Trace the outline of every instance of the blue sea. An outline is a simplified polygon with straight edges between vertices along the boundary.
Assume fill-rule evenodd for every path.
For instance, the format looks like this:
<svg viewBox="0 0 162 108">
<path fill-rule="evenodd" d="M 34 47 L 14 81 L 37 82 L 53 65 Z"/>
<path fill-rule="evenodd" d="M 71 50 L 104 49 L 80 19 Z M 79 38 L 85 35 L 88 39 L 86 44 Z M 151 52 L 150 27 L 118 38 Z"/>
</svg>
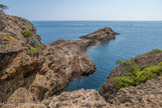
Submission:
<svg viewBox="0 0 162 108">
<path fill-rule="evenodd" d="M 89 48 L 87 52 L 88 55 L 96 66 L 97 66 L 97 72 L 87 77 L 83 77 L 78 79 L 74 79 L 69 85 L 66 90 L 67 91 L 71 91 L 83 88 L 86 89 L 94 89 L 99 90 L 102 84 L 106 81 L 107 77 L 111 72 L 111 71 L 118 65 L 114 63 L 119 59 L 122 60 L 126 60 L 136 56 L 147 52 L 153 49 L 162 49 L 162 21 L 129 21 L 32 21 L 32 22 L 35 26 L 37 30 L 37 34 L 41 34 L 42 41 L 43 43 L 48 44 L 59 39 L 70 40 L 79 40 L 79 37 L 93 32 L 103 27 L 110 27 L 116 32 L 120 33 L 120 35 L 116 36 L 116 39 L 109 42 L 101 43 L 95 46 Z"/>
</svg>

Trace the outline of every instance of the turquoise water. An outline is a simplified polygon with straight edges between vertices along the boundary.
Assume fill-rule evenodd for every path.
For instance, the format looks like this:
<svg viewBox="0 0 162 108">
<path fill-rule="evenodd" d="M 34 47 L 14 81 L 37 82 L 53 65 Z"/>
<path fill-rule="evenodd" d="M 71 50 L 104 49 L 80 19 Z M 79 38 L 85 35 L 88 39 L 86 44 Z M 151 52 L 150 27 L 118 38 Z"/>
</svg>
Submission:
<svg viewBox="0 0 162 108">
<path fill-rule="evenodd" d="M 35 26 L 37 29 L 37 33 L 41 35 L 42 41 L 43 43 L 47 44 L 59 39 L 72 40 L 76 40 L 80 39 L 78 37 L 82 36 L 95 31 L 96 30 L 103 27 L 110 27 L 116 32 L 120 33 L 120 35 L 116 36 L 116 39 L 109 42 L 101 43 L 95 46 L 89 48 L 87 52 L 88 55 L 96 66 L 97 66 L 97 72 L 87 77 L 83 77 L 78 79 L 74 79 L 69 85 L 66 90 L 67 91 L 71 91 L 83 88 L 86 89 L 94 89 L 98 90 L 102 84 L 106 81 L 107 77 L 113 69 L 117 66 L 115 63 L 117 59 L 125 60 L 147 52 L 153 49 L 158 49 L 156 48 L 162 49 L 162 22 L 145 22 L 117 21 L 55 21 L 41 21 L 37 22 L 32 22 Z"/>
</svg>

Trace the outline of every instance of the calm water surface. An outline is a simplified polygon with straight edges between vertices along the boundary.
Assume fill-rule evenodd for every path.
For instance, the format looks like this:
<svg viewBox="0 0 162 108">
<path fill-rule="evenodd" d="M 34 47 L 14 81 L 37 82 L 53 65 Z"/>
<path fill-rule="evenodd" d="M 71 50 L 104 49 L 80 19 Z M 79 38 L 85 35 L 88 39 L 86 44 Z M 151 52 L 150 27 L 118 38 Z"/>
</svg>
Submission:
<svg viewBox="0 0 162 108">
<path fill-rule="evenodd" d="M 97 66 L 97 72 L 87 77 L 83 77 L 78 79 L 74 79 L 69 85 L 66 90 L 67 91 L 71 91 L 83 88 L 86 89 L 94 89 L 98 90 L 102 84 L 106 81 L 107 77 L 113 69 L 117 66 L 115 63 L 118 59 L 125 60 L 147 52 L 153 49 L 162 49 L 162 21 L 149 22 L 145 22 L 117 21 L 33 21 L 32 23 L 34 24 L 37 29 L 37 33 L 41 35 L 42 41 L 43 43 L 47 44 L 59 39 L 72 40 L 79 40 L 78 36 L 79 37 L 95 31 L 100 28 L 105 27 L 110 27 L 116 32 L 120 33 L 122 35 L 118 35 L 115 40 L 110 41 L 110 42 L 101 43 L 95 46 L 89 48 L 87 52 L 88 55 L 96 66 Z"/>
</svg>

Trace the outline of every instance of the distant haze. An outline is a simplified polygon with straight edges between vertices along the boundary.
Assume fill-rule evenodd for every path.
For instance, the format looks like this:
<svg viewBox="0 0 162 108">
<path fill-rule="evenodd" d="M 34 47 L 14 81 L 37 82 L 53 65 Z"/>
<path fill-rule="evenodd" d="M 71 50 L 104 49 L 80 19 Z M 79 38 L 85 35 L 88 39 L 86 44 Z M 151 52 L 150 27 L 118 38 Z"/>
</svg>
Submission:
<svg viewBox="0 0 162 108">
<path fill-rule="evenodd" d="M 162 0 L 0 0 L 0 3 L 7 5 L 8 5 L 9 9 L 5 12 L 8 14 L 19 16 L 25 18 L 29 20 L 38 21 L 46 21 L 53 20 L 51 21 L 74 20 L 104 20 L 135 21 L 153 21 L 162 20 Z"/>
</svg>

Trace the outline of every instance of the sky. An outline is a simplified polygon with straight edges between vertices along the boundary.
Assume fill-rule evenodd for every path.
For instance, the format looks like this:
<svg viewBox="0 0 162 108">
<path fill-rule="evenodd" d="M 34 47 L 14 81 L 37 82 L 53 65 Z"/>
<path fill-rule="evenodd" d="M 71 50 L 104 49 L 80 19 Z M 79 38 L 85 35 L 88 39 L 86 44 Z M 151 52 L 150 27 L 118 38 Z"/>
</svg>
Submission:
<svg viewBox="0 0 162 108">
<path fill-rule="evenodd" d="M 7 5 L 10 8 L 5 12 L 8 14 L 22 17 L 27 19 L 31 21 L 52 21 L 73 20 L 97 20 L 126 21 L 155 21 L 159 20 L 162 21 L 162 0 L 0 0 L 0 3 Z"/>
</svg>

